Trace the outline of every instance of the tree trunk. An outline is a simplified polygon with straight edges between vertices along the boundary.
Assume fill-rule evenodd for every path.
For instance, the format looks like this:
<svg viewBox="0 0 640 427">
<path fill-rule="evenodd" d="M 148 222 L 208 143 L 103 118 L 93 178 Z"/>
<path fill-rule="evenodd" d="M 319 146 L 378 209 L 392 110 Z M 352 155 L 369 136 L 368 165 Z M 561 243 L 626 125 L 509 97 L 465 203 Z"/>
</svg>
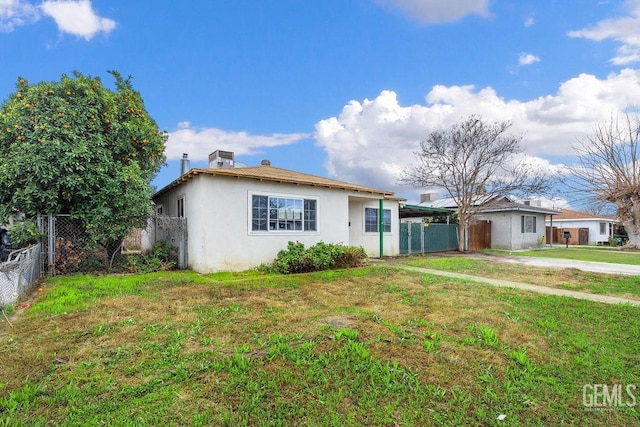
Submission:
<svg viewBox="0 0 640 427">
<path fill-rule="evenodd" d="M 640 228 L 637 222 L 630 218 L 631 219 L 626 219 L 622 221 L 623 224 L 628 237 L 628 241 L 624 248 L 635 249 L 640 249 Z"/>
<path fill-rule="evenodd" d="M 459 214 L 459 218 L 458 239 L 458 252 L 464 252 L 465 250 L 465 246 L 466 234 L 468 230 L 468 228 L 466 225 L 467 221 L 466 216 L 462 215 Z"/>
<path fill-rule="evenodd" d="M 624 227 L 628 237 L 628 243 L 623 247 L 630 249 L 640 249 L 640 204 L 636 198 L 632 197 L 633 198 L 625 198 L 624 203 L 621 201 L 616 202 L 618 209 L 618 216 Z"/>
<path fill-rule="evenodd" d="M 117 254 L 121 249 L 123 239 L 117 240 L 109 240 L 102 246 L 106 249 L 108 258 L 109 265 L 107 266 L 109 271 L 111 271 L 114 259 Z"/>
</svg>

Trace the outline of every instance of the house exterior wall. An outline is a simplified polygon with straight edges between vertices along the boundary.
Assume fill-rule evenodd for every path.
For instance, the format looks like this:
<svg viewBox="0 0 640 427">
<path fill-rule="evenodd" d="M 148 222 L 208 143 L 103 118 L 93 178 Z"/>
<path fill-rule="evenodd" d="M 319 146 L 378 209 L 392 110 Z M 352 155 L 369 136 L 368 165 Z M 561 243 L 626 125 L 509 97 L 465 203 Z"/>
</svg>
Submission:
<svg viewBox="0 0 640 427">
<path fill-rule="evenodd" d="M 504 211 L 506 212 L 484 213 L 476 217 L 479 219 L 491 221 L 491 245 L 492 249 L 516 250 L 536 248 L 543 246 L 541 238 L 545 233 L 545 215 L 527 212 L 515 211 Z M 522 233 L 522 229 L 521 218 L 523 215 L 536 217 L 536 233 Z"/>
<path fill-rule="evenodd" d="M 273 261 L 279 251 L 285 248 L 289 241 L 298 241 L 308 247 L 319 242 L 334 243 L 364 247 L 368 254 L 379 246 L 372 247 L 372 242 L 367 239 L 352 243 L 349 223 L 351 219 L 350 210 L 362 202 L 349 203 L 351 192 L 321 187 L 207 175 L 198 175 L 156 198 L 156 205 L 162 204 L 164 215 L 177 216 L 178 198 L 184 197 L 184 209 L 188 230 L 188 267 L 202 273 L 218 271 L 240 271 Z M 258 195 L 312 199 L 316 199 L 317 219 L 317 231 L 254 232 L 251 228 L 251 201 L 254 194 Z M 397 230 L 395 235 L 396 245 L 388 248 L 388 255 L 399 253 Z M 398 203 L 395 201 L 395 221 L 391 229 L 398 229 Z"/>
<path fill-rule="evenodd" d="M 573 229 L 588 228 L 589 232 L 588 244 L 596 244 L 609 243 L 609 239 L 612 235 L 613 224 L 609 221 L 601 220 L 559 220 L 553 219 L 553 227 L 558 228 Z M 600 233 L 600 223 L 606 223 L 604 235 Z M 546 221 L 547 226 L 551 226 L 551 221 Z"/>
<path fill-rule="evenodd" d="M 370 208 L 379 209 L 379 199 L 365 199 L 357 197 L 351 197 L 349 203 L 349 236 L 350 246 L 362 246 L 370 257 L 380 257 L 380 232 L 365 232 L 365 208 Z M 399 208 L 398 202 L 383 201 L 383 210 L 391 210 L 391 232 L 383 232 L 383 256 L 394 256 L 399 255 L 400 251 Z"/>
</svg>

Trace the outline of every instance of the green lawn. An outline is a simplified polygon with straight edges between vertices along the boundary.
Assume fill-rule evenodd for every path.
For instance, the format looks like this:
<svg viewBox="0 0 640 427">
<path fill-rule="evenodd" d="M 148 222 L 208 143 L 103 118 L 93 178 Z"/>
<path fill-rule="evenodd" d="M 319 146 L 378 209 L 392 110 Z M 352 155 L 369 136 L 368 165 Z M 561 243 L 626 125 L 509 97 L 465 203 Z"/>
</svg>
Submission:
<svg viewBox="0 0 640 427">
<path fill-rule="evenodd" d="M 610 388 L 636 384 L 640 395 L 640 341 L 640 308 L 600 304 L 568 298 L 541 295 L 381 267 L 368 268 L 288 276 L 232 275 L 201 276 L 190 272 L 168 272 L 140 275 L 62 277 L 48 280 L 34 300 L 18 308 L 19 316 L 0 325 L 0 425 L 295 425 L 324 426 L 463 425 L 514 426 L 581 425 L 639 425 L 640 415 L 629 399 L 610 401 L 604 409 L 588 406 L 594 402 L 593 383 Z"/>
<path fill-rule="evenodd" d="M 539 250 L 519 251 L 489 250 L 483 250 L 482 252 L 489 253 L 548 258 L 568 259 L 575 260 L 613 263 L 635 265 L 640 265 L 640 251 L 635 251 L 623 250 L 616 248 L 589 246 L 571 246 L 567 248 L 564 246 L 555 246 L 552 248 L 547 248 Z"/>
</svg>

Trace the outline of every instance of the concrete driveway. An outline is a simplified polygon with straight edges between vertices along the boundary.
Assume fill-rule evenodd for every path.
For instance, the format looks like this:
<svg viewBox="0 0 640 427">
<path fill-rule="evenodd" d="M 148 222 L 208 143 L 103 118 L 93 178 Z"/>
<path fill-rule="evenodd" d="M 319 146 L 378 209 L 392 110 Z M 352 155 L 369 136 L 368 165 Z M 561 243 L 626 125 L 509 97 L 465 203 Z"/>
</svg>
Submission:
<svg viewBox="0 0 640 427">
<path fill-rule="evenodd" d="M 619 264 L 554 259 L 492 254 L 452 252 L 433 254 L 435 256 L 445 256 L 467 257 L 496 262 L 530 265 L 529 266 L 561 269 L 570 268 L 600 273 L 632 275 L 640 275 L 640 266 L 635 266 Z M 494 286 L 514 288 L 552 295 L 564 296 L 611 304 L 629 304 L 635 306 L 640 306 L 640 300 L 606 295 L 602 295 L 543 286 L 539 285 L 494 279 L 459 273 L 411 266 L 395 262 L 387 263 L 396 268 L 412 271 L 443 276 L 460 278 L 460 279 L 489 284 Z M 371 260 L 384 263 L 385 261 Z"/>
<path fill-rule="evenodd" d="M 469 255 L 478 258 L 501 262 L 521 264 L 538 267 L 553 268 L 573 268 L 585 271 L 610 274 L 635 275 L 640 275 L 640 266 L 634 265 L 618 264 L 598 262 L 592 262 L 572 260 L 566 260 L 550 258 L 545 258 L 518 256 L 475 254 Z"/>
</svg>

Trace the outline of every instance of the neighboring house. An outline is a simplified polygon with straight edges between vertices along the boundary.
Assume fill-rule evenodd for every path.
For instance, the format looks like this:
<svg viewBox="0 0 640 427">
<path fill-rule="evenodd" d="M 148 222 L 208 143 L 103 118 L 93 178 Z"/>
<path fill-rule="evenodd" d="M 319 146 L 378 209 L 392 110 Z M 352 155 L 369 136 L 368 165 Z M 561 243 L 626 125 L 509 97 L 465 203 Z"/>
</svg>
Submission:
<svg viewBox="0 0 640 427">
<path fill-rule="evenodd" d="M 483 222 L 490 225 L 490 236 L 486 239 L 479 239 L 473 235 L 468 236 L 469 241 L 488 241 L 486 245 L 480 245 L 494 249 L 515 250 L 537 248 L 545 245 L 545 216 L 553 216 L 560 212 L 536 206 L 516 202 L 508 196 L 490 197 L 476 206 L 477 213 L 474 218 L 474 222 Z M 432 195 L 422 195 L 420 205 L 457 210 L 457 205 L 452 198 L 437 199 Z M 479 249 L 482 247 L 476 247 L 468 245 L 471 249 Z M 478 227 L 479 232 L 487 227 Z M 473 226 L 471 234 L 475 228 Z"/>
<path fill-rule="evenodd" d="M 568 244 L 576 245 L 597 244 L 608 244 L 613 236 L 615 227 L 618 221 L 613 216 L 603 215 L 596 215 L 562 208 L 559 214 L 547 219 L 546 224 L 547 227 L 553 227 L 554 242 L 565 243 L 564 236 L 565 231 L 571 235 Z"/>
<path fill-rule="evenodd" d="M 263 161 L 262 165 L 253 167 L 234 167 L 233 153 L 217 151 L 209 155 L 209 169 L 191 169 L 159 191 L 153 197 L 157 214 L 187 218 L 187 241 L 188 267 L 198 272 L 231 271 L 245 270 L 274 260 L 280 250 L 285 249 L 289 241 L 302 242 L 308 247 L 321 241 L 363 247 L 369 256 L 394 256 L 399 254 L 399 202 L 405 199 L 397 198 L 391 192 L 292 171 L 271 166 L 269 161 Z M 383 233 L 379 233 L 379 217 L 382 204 Z"/>
<path fill-rule="evenodd" d="M 491 248 L 496 249 L 516 250 L 537 248 L 544 247 L 546 240 L 545 217 L 557 215 L 557 211 L 527 204 L 515 202 L 506 197 L 501 199 L 492 201 L 482 206 L 476 220 L 491 221 Z"/>
</svg>

